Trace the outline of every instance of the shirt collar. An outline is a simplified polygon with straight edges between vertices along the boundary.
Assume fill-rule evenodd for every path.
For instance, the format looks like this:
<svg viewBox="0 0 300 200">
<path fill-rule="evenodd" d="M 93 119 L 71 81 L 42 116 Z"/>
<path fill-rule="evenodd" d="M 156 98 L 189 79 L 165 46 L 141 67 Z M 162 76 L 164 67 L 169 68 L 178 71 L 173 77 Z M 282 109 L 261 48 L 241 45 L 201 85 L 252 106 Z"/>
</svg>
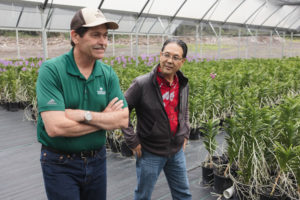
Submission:
<svg viewBox="0 0 300 200">
<path fill-rule="evenodd" d="M 166 80 L 163 76 L 161 72 L 160 65 L 158 65 L 157 70 L 157 74 L 158 78 L 162 81 L 162 83 L 170 87 L 171 87 L 177 84 L 179 80 L 178 81 L 178 77 L 176 73 L 174 76 L 174 78 L 172 84 L 170 84 L 170 82 Z"/>
<path fill-rule="evenodd" d="M 67 54 L 67 56 L 71 64 L 67 66 L 67 73 L 71 74 L 75 76 L 83 77 L 83 76 L 80 72 L 75 61 L 74 56 L 74 46 Z M 101 63 L 98 59 L 95 63 L 94 68 L 90 77 L 94 77 L 103 75 L 102 67 L 103 63 Z"/>
</svg>

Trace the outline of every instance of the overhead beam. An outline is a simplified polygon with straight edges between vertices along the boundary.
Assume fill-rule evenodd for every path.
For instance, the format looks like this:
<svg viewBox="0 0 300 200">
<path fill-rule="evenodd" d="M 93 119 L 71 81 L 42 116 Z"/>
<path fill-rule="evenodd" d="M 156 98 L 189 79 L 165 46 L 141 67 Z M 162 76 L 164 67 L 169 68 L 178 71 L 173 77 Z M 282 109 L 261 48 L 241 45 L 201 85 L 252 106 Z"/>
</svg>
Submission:
<svg viewBox="0 0 300 200">
<path fill-rule="evenodd" d="M 99 3 L 98 9 L 102 9 L 101 8 L 104 2 L 104 0 L 101 0 L 100 5 Z"/>
<path fill-rule="evenodd" d="M 283 6 L 280 6 L 280 7 L 275 10 L 275 11 L 271 13 L 272 14 L 268 16 L 260 25 L 260 26 L 264 26 L 262 25 L 266 23 L 265 22 L 271 18 L 274 14 L 280 10 Z"/>
<path fill-rule="evenodd" d="M 279 25 L 280 24 L 286 19 L 300 7 L 297 7 L 295 8 L 289 13 L 281 20 L 280 21 L 278 24 L 277 23 L 275 27 L 276 29 Z"/>
<path fill-rule="evenodd" d="M 142 14 L 144 10 L 150 1 L 151 0 L 147 0 L 147 2 L 146 2 L 141 10 L 138 15 L 137 15 L 135 24 L 132 29 L 131 32 L 133 32 L 137 25 L 138 21 Z"/>
<path fill-rule="evenodd" d="M 244 0 L 232 11 L 224 21 L 222 25 L 224 25 L 228 20 L 235 12 L 243 3 L 245 3 L 246 0 Z"/>
<path fill-rule="evenodd" d="M 19 23 L 24 10 L 24 7 L 22 7 L 22 9 L 20 13 L 16 24 L 16 29 L 19 25 Z"/>
<path fill-rule="evenodd" d="M 156 18 L 156 19 L 149 29 L 147 33 L 148 35 L 152 29 L 155 25 L 158 20 L 158 18 Z"/>
<path fill-rule="evenodd" d="M 170 20 L 170 21 L 167 27 L 164 31 L 163 33 L 165 33 L 170 27 L 177 15 L 187 1 L 188 0 L 184 0 L 184 1 L 177 10 Z"/>
<path fill-rule="evenodd" d="M 297 23 L 300 18 L 300 15 L 297 19 L 296 17 L 296 20 L 292 22 L 292 24 L 287 28 L 289 29 L 295 24 Z"/>
<path fill-rule="evenodd" d="M 180 6 L 172 17 L 171 20 L 171 22 L 174 20 L 178 13 L 182 8 L 187 1 L 188 0 L 185 0 Z"/>
<path fill-rule="evenodd" d="M 141 16 L 144 10 L 150 1 L 151 0 L 147 0 L 147 1 L 144 5 L 140 12 L 139 13 L 137 17 L 137 19 Z"/>
<path fill-rule="evenodd" d="M 206 16 L 210 11 L 220 0 L 216 0 L 211 6 L 205 13 L 199 21 L 198 23 L 200 24 Z"/>
<path fill-rule="evenodd" d="M 260 10 L 261 10 L 261 8 L 265 6 L 267 4 L 267 0 L 265 0 L 265 2 L 254 11 L 246 20 L 245 19 L 244 26 L 253 16 L 254 15 Z"/>
<path fill-rule="evenodd" d="M 46 7 L 48 3 L 48 0 L 45 0 L 43 4 L 42 4 L 40 8 L 43 10 L 45 10 Z"/>
<path fill-rule="evenodd" d="M 48 25 L 53 14 L 54 10 L 53 8 L 50 8 L 49 13 L 46 20 L 45 25 L 45 30 Z"/>
</svg>

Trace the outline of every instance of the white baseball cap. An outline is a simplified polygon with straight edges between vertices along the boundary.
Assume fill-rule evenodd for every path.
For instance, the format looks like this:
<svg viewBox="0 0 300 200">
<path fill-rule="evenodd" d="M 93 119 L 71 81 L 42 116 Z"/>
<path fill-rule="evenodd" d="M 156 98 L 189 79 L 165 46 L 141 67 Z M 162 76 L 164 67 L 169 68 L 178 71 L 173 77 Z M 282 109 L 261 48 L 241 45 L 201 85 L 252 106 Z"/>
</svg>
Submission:
<svg viewBox="0 0 300 200">
<path fill-rule="evenodd" d="M 112 21 L 107 21 L 107 20 L 103 14 L 99 9 L 91 8 L 83 8 L 79 10 L 78 10 L 74 16 L 71 22 L 70 26 L 71 30 L 75 30 L 81 27 L 94 27 L 99 25 L 106 24 L 108 29 L 118 29 L 118 24 Z"/>
</svg>

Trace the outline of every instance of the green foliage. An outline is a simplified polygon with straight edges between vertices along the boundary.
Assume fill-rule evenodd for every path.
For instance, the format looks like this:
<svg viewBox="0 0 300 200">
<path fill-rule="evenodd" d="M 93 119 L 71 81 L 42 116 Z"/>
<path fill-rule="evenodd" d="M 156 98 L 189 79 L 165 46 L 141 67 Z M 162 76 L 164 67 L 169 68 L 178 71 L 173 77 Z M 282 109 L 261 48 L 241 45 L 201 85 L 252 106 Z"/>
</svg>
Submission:
<svg viewBox="0 0 300 200">
<path fill-rule="evenodd" d="M 300 157 L 299 153 L 300 137 L 300 58 L 272 59 L 253 59 L 245 60 L 241 59 L 223 60 L 201 60 L 197 58 L 188 58 L 184 65 L 181 69 L 189 79 L 190 93 L 189 99 L 190 119 L 193 128 L 201 126 L 206 129 L 204 144 L 210 158 L 214 155 L 217 148 L 215 137 L 218 133 L 219 121 L 225 121 L 223 127 L 228 134 L 225 139 L 227 143 L 226 150 L 230 164 L 238 165 L 238 180 L 249 185 L 252 181 L 265 184 L 271 181 L 271 176 L 280 169 L 282 174 L 293 173 L 299 186 L 300 174 Z M 35 91 L 35 84 L 38 73 L 38 64 L 42 58 L 29 58 L 25 60 L 13 60 L 6 63 L 0 61 L 0 101 L 4 102 L 21 101 L 28 101 L 32 103 L 33 109 L 37 113 Z M 118 76 L 122 91 L 125 92 L 130 85 L 133 79 L 152 70 L 153 66 L 158 63 L 158 56 L 138 57 L 139 64 L 137 68 L 133 57 L 116 57 L 104 58 L 103 62 L 111 65 Z"/>
</svg>

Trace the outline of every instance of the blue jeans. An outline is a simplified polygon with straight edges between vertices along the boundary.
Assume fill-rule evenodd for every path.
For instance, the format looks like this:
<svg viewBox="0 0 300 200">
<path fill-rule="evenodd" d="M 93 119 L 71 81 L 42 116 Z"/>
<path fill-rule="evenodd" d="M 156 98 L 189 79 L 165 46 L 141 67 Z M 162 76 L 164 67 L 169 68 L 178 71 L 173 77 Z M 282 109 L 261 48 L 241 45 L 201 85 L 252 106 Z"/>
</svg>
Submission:
<svg viewBox="0 0 300 200">
<path fill-rule="evenodd" d="M 189 184 L 187 174 L 185 156 L 182 149 L 173 156 L 169 157 L 164 157 L 153 154 L 142 149 L 142 157 L 137 159 L 136 164 L 137 182 L 137 186 L 135 190 L 135 200 L 150 200 L 156 182 L 159 176 L 161 171 L 164 170 L 165 175 L 167 179 L 171 192 L 172 198 L 175 200 L 191 200 L 192 198 L 191 194 L 189 190 Z"/>
<path fill-rule="evenodd" d="M 106 171 L 106 151 L 105 146 L 96 154 L 92 157 L 82 158 L 74 154 L 66 155 L 52 152 L 45 149 L 41 149 L 41 164 L 46 192 L 47 196 L 49 200 L 106 200 L 106 186 L 107 182 Z"/>
</svg>

